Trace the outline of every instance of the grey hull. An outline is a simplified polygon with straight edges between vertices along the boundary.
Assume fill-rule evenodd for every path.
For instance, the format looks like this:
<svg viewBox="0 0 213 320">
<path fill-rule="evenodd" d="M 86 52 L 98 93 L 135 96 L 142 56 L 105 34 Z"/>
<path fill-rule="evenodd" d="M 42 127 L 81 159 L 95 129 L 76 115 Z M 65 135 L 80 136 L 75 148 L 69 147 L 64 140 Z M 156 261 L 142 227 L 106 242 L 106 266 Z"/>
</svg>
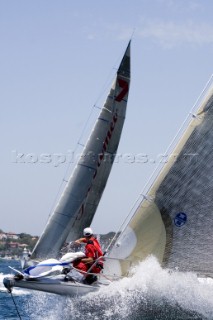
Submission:
<svg viewBox="0 0 213 320">
<path fill-rule="evenodd" d="M 100 287 L 98 284 L 94 285 L 86 285 L 81 283 L 68 281 L 68 282 L 62 281 L 62 277 L 58 278 L 43 278 L 32 280 L 28 280 L 24 279 L 20 280 L 15 280 L 14 277 L 5 277 L 3 283 L 4 281 L 4 286 L 10 291 L 12 291 L 13 287 L 23 288 L 25 289 L 41 291 L 49 293 L 57 294 L 62 295 L 67 295 L 72 297 L 81 296 L 85 295 L 89 293 L 94 292 L 100 289 Z"/>
</svg>

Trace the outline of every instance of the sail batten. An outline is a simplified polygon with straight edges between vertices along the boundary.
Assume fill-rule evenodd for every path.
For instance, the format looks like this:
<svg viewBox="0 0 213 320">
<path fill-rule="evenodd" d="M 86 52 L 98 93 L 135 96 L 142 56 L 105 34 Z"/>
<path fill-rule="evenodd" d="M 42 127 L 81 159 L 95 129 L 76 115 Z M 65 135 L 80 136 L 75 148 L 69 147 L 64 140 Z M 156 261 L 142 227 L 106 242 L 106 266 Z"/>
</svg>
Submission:
<svg viewBox="0 0 213 320">
<path fill-rule="evenodd" d="M 80 237 L 84 228 L 90 225 L 100 200 L 112 167 L 113 163 L 120 139 L 125 118 L 130 82 L 130 43 L 129 43 L 117 72 L 116 77 L 105 103 L 102 108 L 94 127 L 71 177 L 68 182 L 63 193 L 40 238 L 32 253 L 32 258 L 47 258 L 58 254 L 65 241 L 70 241 Z"/>
</svg>

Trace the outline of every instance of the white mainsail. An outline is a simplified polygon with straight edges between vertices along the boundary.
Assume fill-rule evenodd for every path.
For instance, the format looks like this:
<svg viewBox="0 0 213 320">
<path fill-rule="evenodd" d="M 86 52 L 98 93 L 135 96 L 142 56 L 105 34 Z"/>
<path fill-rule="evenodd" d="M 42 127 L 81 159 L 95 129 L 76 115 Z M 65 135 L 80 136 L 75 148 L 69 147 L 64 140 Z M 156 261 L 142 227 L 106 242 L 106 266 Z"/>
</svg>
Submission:
<svg viewBox="0 0 213 320">
<path fill-rule="evenodd" d="M 118 274 L 127 274 L 131 265 L 143 260 L 148 256 L 152 254 L 156 256 L 163 266 L 184 271 L 193 271 L 200 274 L 208 276 L 213 276 L 213 204 L 212 200 L 213 192 L 213 88 L 210 88 L 199 107 L 196 114 L 191 114 L 191 121 L 186 129 L 168 161 L 163 168 L 155 181 L 136 210 L 135 213 L 127 226 L 121 234 L 108 256 L 126 260 L 120 260 L 120 262 L 114 263 L 114 272 Z"/>
<path fill-rule="evenodd" d="M 90 136 L 85 146 L 81 157 L 77 164 L 57 205 L 32 253 L 32 258 L 45 258 L 57 255 L 67 238 L 71 241 L 81 237 L 83 228 L 90 225 L 100 200 L 108 178 L 116 154 L 125 118 L 130 82 L 130 41 L 117 72 L 115 80 Z"/>
</svg>

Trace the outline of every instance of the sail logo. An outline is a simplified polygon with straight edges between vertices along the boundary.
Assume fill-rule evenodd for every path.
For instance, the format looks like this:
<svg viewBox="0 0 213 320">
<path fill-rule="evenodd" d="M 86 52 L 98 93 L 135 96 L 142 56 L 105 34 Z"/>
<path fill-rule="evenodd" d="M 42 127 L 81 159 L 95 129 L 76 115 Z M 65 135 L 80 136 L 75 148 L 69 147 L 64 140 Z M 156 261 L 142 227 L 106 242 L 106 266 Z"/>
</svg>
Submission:
<svg viewBox="0 0 213 320">
<path fill-rule="evenodd" d="M 112 118 L 112 120 L 109 126 L 102 148 L 101 153 L 98 155 L 97 168 L 94 173 L 93 177 L 93 181 L 96 177 L 98 172 L 98 168 L 102 165 L 101 164 L 104 160 L 105 153 L 107 152 L 107 148 L 110 142 L 116 123 L 118 120 L 118 115 L 116 111 Z M 115 97 L 115 101 L 120 102 L 121 102 L 127 93 L 129 88 L 128 84 L 129 83 L 122 79 L 118 79 L 118 83 L 119 85 L 122 89 L 119 94 Z M 87 197 L 92 187 L 92 183 L 87 191 L 87 193 L 84 200 L 73 223 L 72 227 L 75 225 L 76 221 L 81 220 L 84 213 L 85 205 Z"/>
<path fill-rule="evenodd" d="M 98 161 L 97 165 L 99 168 L 104 157 L 104 155 L 107 150 L 107 146 L 108 146 L 112 136 L 113 130 L 114 132 L 115 125 L 118 119 L 118 116 L 116 112 L 113 117 L 111 124 L 110 122 L 110 127 L 108 131 L 105 139 L 103 143 L 103 147 L 101 153 L 100 152 Z M 95 178 L 97 172 L 94 175 Z"/>
<path fill-rule="evenodd" d="M 121 92 L 119 93 L 115 99 L 115 101 L 119 101 L 118 102 L 122 101 L 125 96 L 127 93 L 129 88 L 128 83 L 127 81 L 126 83 L 126 81 L 122 79 L 118 79 L 118 83 L 120 87 L 121 88 L 122 88 Z"/>
<path fill-rule="evenodd" d="M 182 227 L 187 221 L 187 215 L 183 212 L 181 212 L 177 214 L 174 219 L 174 224 L 178 227 Z"/>
<path fill-rule="evenodd" d="M 99 156 L 97 164 L 97 168 L 94 173 L 93 177 L 93 181 L 95 179 L 98 171 L 98 166 L 99 168 L 101 164 L 104 159 L 104 155 L 107 150 L 107 146 L 108 146 L 112 136 L 113 130 L 114 132 L 115 125 L 118 119 L 118 116 L 116 112 L 113 116 L 112 121 L 110 124 L 110 126 L 103 144 L 102 150 Z M 77 220 L 78 221 L 81 220 L 84 214 L 84 211 L 86 199 L 92 187 L 92 184 L 91 184 L 87 191 L 87 193 L 84 200 L 72 225 L 72 228 L 75 224 Z"/>
</svg>

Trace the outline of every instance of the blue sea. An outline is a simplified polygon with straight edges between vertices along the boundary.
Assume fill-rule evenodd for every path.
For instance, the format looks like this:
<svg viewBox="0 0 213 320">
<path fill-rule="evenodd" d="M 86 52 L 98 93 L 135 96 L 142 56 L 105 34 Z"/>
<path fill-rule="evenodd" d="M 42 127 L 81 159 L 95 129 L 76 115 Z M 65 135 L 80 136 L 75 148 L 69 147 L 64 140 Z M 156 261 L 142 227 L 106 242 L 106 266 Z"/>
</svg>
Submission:
<svg viewBox="0 0 213 320">
<path fill-rule="evenodd" d="M 18 319 L 29 320 L 57 320 L 61 319 L 66 320 L 77 319 L 81 320 L 88 319 L 103 320 L 107 319 L 144 320 L 189 320 L 193 319 L 198 320 L 213 319 L 213 279 L 198 279 L 196 275 L 191 273 L 184 273 L 172 272 L 162 269 L 156 260 L 151 257 L 139 265 L 133 272 L 132 276 L 113 283 L 98 292 L 82 297 L 72 298 L 39 292 L 20 289 L 13 289 L 13 297 L 17 306 L 20 317 L 19 317 L 13 301 L 11 295 L 7 292 L 2 283 L 4 276 L 12 273 L 8 266 L 9 265 L 15 268 L 20 268 L 19 261 L 10 260 L 12 261 L 0 260 L 0 320 L 7 319 L 13 320 Z"/>
</svg>

